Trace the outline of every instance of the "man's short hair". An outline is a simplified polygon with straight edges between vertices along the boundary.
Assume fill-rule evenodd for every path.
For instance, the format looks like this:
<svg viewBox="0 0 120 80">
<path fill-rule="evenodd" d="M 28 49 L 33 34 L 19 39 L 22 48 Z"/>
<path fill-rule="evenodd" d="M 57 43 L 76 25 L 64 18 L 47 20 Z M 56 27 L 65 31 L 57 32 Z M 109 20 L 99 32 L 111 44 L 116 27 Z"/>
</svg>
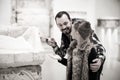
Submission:
<svg viewBox="0 0 120 80">
<path fill-rule="evenodd" d="M 60 13 L 59 11 L 55 17 L 55 21 L 57 17 L 58 18 L 61 18 L 63 14 L 64 15 L 65 14 L 67 16 L 69 20 L 71 20 L 70 15 L 69 16 L 68 12 L 64 11 L 60 11 Z"/>
</svg>

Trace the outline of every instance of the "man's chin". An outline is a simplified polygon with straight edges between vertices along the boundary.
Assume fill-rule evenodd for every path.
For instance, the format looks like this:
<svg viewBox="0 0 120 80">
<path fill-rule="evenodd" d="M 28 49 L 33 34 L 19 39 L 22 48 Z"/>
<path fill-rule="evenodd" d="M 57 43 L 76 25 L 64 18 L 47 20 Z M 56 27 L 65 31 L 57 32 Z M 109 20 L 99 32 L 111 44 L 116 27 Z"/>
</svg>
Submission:
<svg viewBox="0 0 120 80">
<path fill-rule="evenodd" d="M 64 34 L 69 35 L 71 32 L 70 28 L 69 30 L 63 32 Z"/>
<path fill-rule="evenodd" d="M 69 35 L 71 33 L 69 32 L 64 32 L 65 35 Z"/>
</svg>

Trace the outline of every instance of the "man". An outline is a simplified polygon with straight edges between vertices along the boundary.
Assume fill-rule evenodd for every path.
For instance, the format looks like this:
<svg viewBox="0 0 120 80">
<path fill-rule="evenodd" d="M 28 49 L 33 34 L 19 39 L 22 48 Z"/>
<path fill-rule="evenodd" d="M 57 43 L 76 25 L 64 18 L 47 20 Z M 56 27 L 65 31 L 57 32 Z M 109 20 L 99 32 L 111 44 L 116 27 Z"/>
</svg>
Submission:
<svg viewBox="0 0 120 80">
<path fill-rule="evenodd" d="M 65 58 L 66 54 L 66 52 L 72 40 L 72 38 L 70 34 L 72 29 L 72 24 L 78 20 L 80 19 L 71 19 L 68 13 L 64 11 L 61 11 L 60 13 L 59 11 L 55 18 L 56 23 L 58 27 L 62 33 L 61 42 L 61 44 L 60 49 L 57 45 L 57 44 L 54 39 L 52 39 L 47 41 L 48 43 L 48 45 L 52 46 L 54 50 L 55 53 L 61 57 L 62 58 L 57 61 L 63 64 L 63 65 L 67 65 L 67 59 Z M 98 52 L 96 53 L 98 57 L 92 60 L 92 62 L 90 64 L 90 70 L 93 72 L 97 72 L 103 64 L 105 60 L 104 51 L 105 51 L 103 46 L 99 43 L 99 39 L 97 37 L 95 33 L 93 36 L 94 41 L 99 44 L 99 45 L 96 50 Z M 89 80 L 93 80 L 91 79 L 93 78 L 89 79 Z M 94 80 L 98 80 L 100 79 L 96 79 Z"/>
</svg>

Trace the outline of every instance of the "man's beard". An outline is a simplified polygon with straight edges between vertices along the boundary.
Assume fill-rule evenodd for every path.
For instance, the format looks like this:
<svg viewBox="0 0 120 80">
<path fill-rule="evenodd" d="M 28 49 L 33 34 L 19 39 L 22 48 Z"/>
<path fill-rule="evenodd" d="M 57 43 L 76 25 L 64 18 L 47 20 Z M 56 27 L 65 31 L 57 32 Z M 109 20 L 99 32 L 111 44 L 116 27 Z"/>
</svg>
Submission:
<svg viewBox="0 0 120 80">
<path fill-rule="evenodd" d="M 70 34 L 71 30 L 71 28 L 67 27 L 66 28 L 62 30 L 62 34 L 63 33 L 66 35 Z"/>
</svg>

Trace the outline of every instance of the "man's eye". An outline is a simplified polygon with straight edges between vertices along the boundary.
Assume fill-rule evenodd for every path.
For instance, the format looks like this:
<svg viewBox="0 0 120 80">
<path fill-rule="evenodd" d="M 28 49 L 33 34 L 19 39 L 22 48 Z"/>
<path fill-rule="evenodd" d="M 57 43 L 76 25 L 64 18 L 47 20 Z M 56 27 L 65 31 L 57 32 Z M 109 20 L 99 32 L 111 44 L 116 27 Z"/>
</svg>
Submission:
<svg viewBox="0 0 120 80">
<path fill-rule="evenodd" d="M 62 25 L 61 24 L 57 25 L 61 27 Z"/>
<path fill-rule="evenodd" d="M 64 22 L 64 25 L 67 25 L 68 23 L 69 22 Z"/>
</svg>

